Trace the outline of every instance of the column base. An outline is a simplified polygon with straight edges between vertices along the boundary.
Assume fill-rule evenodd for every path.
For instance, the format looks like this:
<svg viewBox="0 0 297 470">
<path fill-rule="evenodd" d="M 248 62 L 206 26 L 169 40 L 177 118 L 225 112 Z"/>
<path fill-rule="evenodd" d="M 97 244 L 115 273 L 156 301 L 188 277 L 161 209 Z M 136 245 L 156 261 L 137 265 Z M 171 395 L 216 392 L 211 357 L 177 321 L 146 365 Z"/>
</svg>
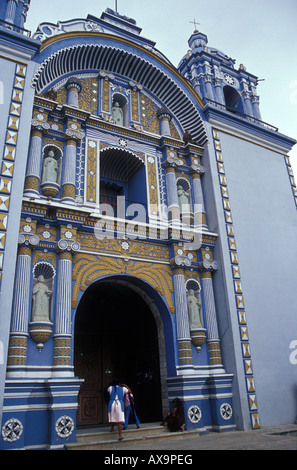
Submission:
<svg viewBox="0 0 297 470">
<path fill-rule="evenodd" d="M 71 204 L 75 203 L 75 186 L 71 184 L 64 184 L 62 188 L 62 202 L 73 203 Z"/>
<path fill-rule="evenodd" d="M 183 401 L 185 417 L 185 425 L 186 429 L 194 429 L 209 430 L 218 432 L 234 430 L 235 426 L 233 417 L 232 396 L 232 385 L 233 375 L 227 374 L 217 374 L 219 375 L 180 376 L 167 379 L 168 391 L 168 396 L 171 403 L 176 396 Z"/>
<path fill-rule="evenodd" d="M 76 441 L 76 416 L 78 404 L 77 398 L 82 381 L 77 378 L 67 379 L 34 379 L 7 380 L 6 384 L 0 440 L 0 449 L 5 450 L 37 449 L 41 450 L 52 449 L 63 449 L 64 445 Z"/>
</svg>

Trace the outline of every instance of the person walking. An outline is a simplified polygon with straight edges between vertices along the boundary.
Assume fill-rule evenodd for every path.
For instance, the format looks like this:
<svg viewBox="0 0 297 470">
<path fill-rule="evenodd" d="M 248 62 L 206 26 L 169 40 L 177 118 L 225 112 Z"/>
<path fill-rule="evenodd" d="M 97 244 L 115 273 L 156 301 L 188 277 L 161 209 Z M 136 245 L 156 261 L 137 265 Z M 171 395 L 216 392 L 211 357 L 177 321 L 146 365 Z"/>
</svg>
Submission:
<svg viewBox="0 0 297 470">
<path fill-rule="evenodd" d="M 122 427 L 124 423 L 125 419 L 124 408 L 124 396 L 128 393 L 128 389 L 122 385 L 120 379 L 115 379 L 112 383 L 112 385 L 108 388 L 108 392 L 110 396 L 110 399 L 108 405 L 108 420 L 111 425 L 111 431 L 115 430 L 114 429 L 114 425 L 117 425 L 118 428 L 119 440 L 123 440 L 122 433 Z"/>
<path fill-rule="evenodd" d="M 124 388 L 125 386 L 128 390 L 128 393 L 124 396 L 125 412 L 125 422 L 123 428 L 123 430 L 128 428 L 129 418 L 131 411 L 134 416 L 137 428 L 140 428 L 140 422 L 138 418 L 136 413 L 135 406 L 134 397 L 131 390 L 128 386 L 124 384 Z"/>
</svg>

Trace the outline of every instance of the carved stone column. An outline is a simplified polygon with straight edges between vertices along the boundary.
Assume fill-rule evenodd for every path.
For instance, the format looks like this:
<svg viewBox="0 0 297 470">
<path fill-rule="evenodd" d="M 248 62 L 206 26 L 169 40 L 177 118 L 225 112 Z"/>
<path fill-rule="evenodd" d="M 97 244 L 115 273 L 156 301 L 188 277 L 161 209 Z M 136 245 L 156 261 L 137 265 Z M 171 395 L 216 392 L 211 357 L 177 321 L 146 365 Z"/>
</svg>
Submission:
<svg viewBox="0 0 297 470">
<path fill-rule="evenodd" d="M 251 99 L 251 92 L 250 92 L 248 84 L 245 79 L 242 79 L 242 83 L 243 91 L 241 92 L 241 96 L 242 96 L 244 100 L 245 112 L 248 115 L 252 117 L 254 116 L 253 113 Z"/>
<path fill-rule="evenodd" d="M 252 85 L 252 92 L 251 97 L 254 114 L 255 118 L 259 120 L 262 120 L 259 104 L 260 99 L 259 98 L 256 91 L 256 87 L 253 87 Z"/>
<path fill-rule="evenodd" d="M 206 91 L 206 96 L 209 100 L 214 101 L 214 96 L 212 83 L 213 79 L 213 76 L 211 72 L 211 68 L 210 64 L 206 63 L 206 70 L 203 76 L 204 80 L 205 87 Z"/>
<path fill-rule="evenodd" d="M 214 68 L 214 84 L 215 92 L 216 102 L 222 104 L 220 105 L 224 105 L 225 104 L 225 100 L 223 90 L 223 74 L 221 70 L 218 66 L 215 65 Z"/>
<path fill-rule="evenodd" d="M 23 3 L 22 12 L 21 11 L 20 27 L 23 28 L 24 28 L 25 23 L 27 18 L 27 14 L 29 9 L 29 4 L 27 4 Z"/>
<path fill-rule="evenodd" d="M 174 274 L 173 278 L 174 284 L 175 301 L 176 309 L 177 338 L 179 352 L 179 362 L 180 366 L 191 366 L 193 363 L 191 345 L 191 339 L 189 327 L 186 292 L 185 283 L 184 271 L 182 267 L 175 266 L 174 270 Z"/>
<path fill-rule="evenodd" d="M 72 295 L 72 252 L 79 250 L 79 244 L 76 242 L 69 243 L 68 240 L 62 239 L 58 242 L 59 260 L 58 277 L 57 286 L 58 284 L 56 303 L 56 312 L 54 336 L 54 366 L 58 367 L 63 366 L 67 368 L 71 366 L 71 348 L 72 328 L 71 315 L 72 309 L 71 305 Z"/>
<path fill-rule="evenodd" d="M 216 262 L 211 259 L 209 261 L 207 260 L 203 261 L 202 281 L 204 298 L 205 308 L 206 321 L 208 334 L 207 342 L 208 344 L 210 365 L 213 366 L 223 367 L 221 353 L 220 342 L 218 330 L 216 311 L 212 279 L 212 270 L 217 269 Z"/>
<path fill-rule="evenodd" d="M 160 131 L 162 136 L 171 136 L 170 126 L 170 122 L 172 118 L 172 116 L 169 110 L 165 108 L 160 108 L 157 112 L 157 117 L 159 118 L 160 122 Z"/>
<path fill-rule="evenodd" d="M 31 253 L 33 248 L 38 244 L 39 240 L 35 234 L 26 240 L 24 236 L 20 234 L 19 241 L 19 247 L 17 259 L 16 272 L 12 313 L 10 336 L 8 356 L 8 366 L 13 365 L 26 365 L 28 331 L 29 319 L 30 290 L 31 268 Z"/>
<path fill-rule="evenodd" d="M 168 209 L 168 217 L 171 222 L 174 223 L 180 224 L 180 210 L 178 200 L 175 169 L 173 165 L 167 164 L 165 165 L 166 171 L 166 183 L 167 187 Z"/>
<path fill-rule="evenodd" d="M 194 214 L 194 228 L 200 228 L 208 230 L 205 207 L 204 204 L 204 199 L 201 181 L 201 177 L 204 173 L 204 168 L 198 164 L 193 163 L 191 167 L 192 182 L 193 192 Z"/>
<path fill-rule="evenodd" d="M 30 148 L 29 152 L 27 168 L 26 173 L 24 194 L 29 197 L 36 197 L 39 193 L 39 188 L 41 169 L 41 159 L 42 139 L 43 131 L 37 128 L 32 130 Z"/>
<path fill-rule="evenodd" d="M 62 198 L 63 202 L 74 203 L 75 199 L 75 189 L 76 167 L 76 162 L 77 142 L 75 138 L 66 134 L 67 143 L 66 146 L 65 163 L 63 179 L 62 190 Z"/>
<path fill-rule="evenodd" d="M 79 79 L 75 77 L 70 77 L 65 86 L 68 92 L 67 103 L 69 106 L 78 107 L 78 96 L 82 89 L 82 87 L 81 83 Z"/>
<path fill-rule="evenodd" d="M 173 269 L 174 275 L 173 277 L 176 313 L 177 339 L 179 350 L 179 363 L 185 373 L 187 368 L 186 366 L 191 367 L 193 363 L 192 355 L 191 338 L 189 324 L 189 320 L 187 302 L 187 298 L 185 278 L 185 268 L 189 268 L 191 265 L 191 258 L 188 253 L 186 255 L 178 244 L 173 247 L 174 253 L 174 257 L 172 258 L 170 263 Z"/>
<path fill-rule="evenodd" d="M 16 9 L 18 2 L 18 0 L 8 0 L 7 3 L 5 18 L 5 21 L 10 23 L 13 24 L 14 24 L 15 20 Z"/>
</svg>

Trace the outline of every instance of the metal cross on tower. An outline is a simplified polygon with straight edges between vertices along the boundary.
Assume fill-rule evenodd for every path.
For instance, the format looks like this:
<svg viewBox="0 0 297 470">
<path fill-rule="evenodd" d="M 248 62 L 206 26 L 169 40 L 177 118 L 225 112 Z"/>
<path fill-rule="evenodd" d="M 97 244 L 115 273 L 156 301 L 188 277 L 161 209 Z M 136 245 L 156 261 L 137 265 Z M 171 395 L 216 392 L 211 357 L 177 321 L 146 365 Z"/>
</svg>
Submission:
<svg viewBox="0 0 297 470">
<path fill-rule="evenodd" d="M 192 21 L 189 22 L 193 24 L 194 24 L 195 28 L 195 31 L 199 31 L 197 29 L 197 25 L 200 25 L 200 23 L 197 23 L 195 19 Z"/>
</svg>

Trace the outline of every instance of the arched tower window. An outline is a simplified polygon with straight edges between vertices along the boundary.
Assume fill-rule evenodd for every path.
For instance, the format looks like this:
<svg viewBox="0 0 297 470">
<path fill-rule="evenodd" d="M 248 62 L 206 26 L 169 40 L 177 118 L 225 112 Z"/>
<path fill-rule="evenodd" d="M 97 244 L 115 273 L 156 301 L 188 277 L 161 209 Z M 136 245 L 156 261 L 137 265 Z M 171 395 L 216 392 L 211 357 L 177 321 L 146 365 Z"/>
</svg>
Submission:
<svg viewBox="0 0 297 470">
<path fill-rule="evenodd" d="M 114 124 L 125 127 L 129 126 L 128 104 L 127 98 L 123 95 L 120 93 L 114 93 L 113 97 L 112 98 L 112 115 Z"/>
<path fill-rule="evenodd" d="M 228 111 L 236 113 L 244 113 L 243 105 L 242 100 L 240 95 L 235 89 L 230 86 L 226 85 L 223 89 L 225 100 L 226 107 Z"/>
</svg>

